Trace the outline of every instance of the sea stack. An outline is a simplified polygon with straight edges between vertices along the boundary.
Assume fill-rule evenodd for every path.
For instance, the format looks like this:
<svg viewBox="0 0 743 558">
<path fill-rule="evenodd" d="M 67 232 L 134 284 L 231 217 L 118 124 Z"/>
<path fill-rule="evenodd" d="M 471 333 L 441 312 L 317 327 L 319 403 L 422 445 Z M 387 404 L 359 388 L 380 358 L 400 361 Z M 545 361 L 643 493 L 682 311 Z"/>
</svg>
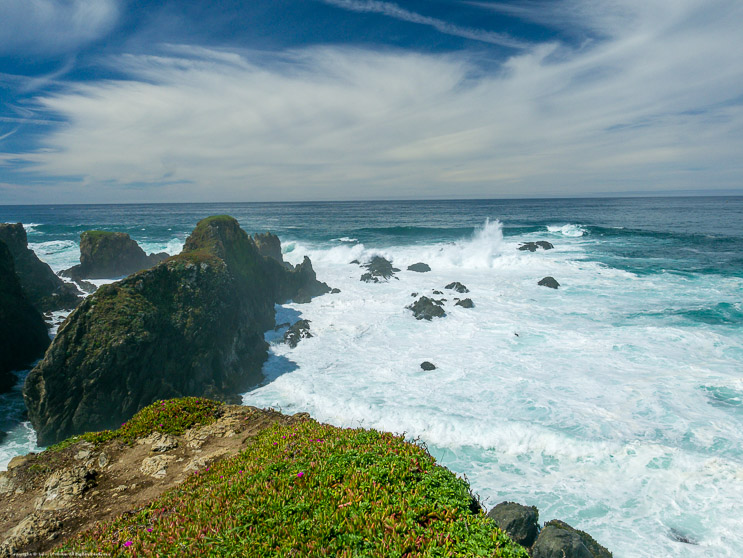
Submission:
<svg viewBox="0 0 743 558">
<path fill-rule="evenodd" d="M 263 333 L 274 326 L 274 304 L 297 298 L 307 299 L 330 290 L 316 279 L 309 258 L 291 270 L 272 258 L 262 256 L 253 241 L 230 216 L 215 216 L 200 221 L 180 254 L 114 284 L 102 286 L 73 312 L 59 331 L 44 359 L 28 376 L 24 388 L 24 398 L 40 444 L 46 445 L 85 431 L 116 427 L 153 400 L 192 395 L 232 401 L 262 379 L 261 367 L 268 353 Z"/>
</svg>

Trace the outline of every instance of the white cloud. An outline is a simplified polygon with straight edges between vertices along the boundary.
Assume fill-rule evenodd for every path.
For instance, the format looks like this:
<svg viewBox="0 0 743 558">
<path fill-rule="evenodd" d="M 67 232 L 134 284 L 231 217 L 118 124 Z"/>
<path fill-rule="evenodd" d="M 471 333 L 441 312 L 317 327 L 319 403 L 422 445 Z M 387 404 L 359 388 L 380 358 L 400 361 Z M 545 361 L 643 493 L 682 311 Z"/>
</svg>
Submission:
<svg viewBox="0 0 743 558">
<path fill-rule="evenodd" d="M 743 67 L 740 63 L 743 4 L 735 2 L 674 0 L 665 14 L 625 2 L 627 25 L 603 24 L 609 38 L 574 51 L 558 44 L 539 45 L 507 60 L 495 74 L 484 74 L 462 54 L 444 56 L 325 47 L 270 56 L 172 46 L 166 56 L 124 56 L 111 62 L 131 79 L 74 85 L 63 93 L 37 99 L 44 111 L 63 118 L 68 124 L 45 138 L 44 151 L 23 156 L 42 175 L 81 176 L 92 195 L 107 196 L 120 185 L 162 185 L 147 194 L 150 199 L 223 200 L 313 199 L 570 194 L 626 190 L 740 188 L 743 171 Z"/>
<path fill-rule="evenodd" d="M 119 9 L 117 0 L 1 0 L 0 5 L 0 54 L 26 56 L 30 53 L 65 53 L 99 38 L 109 31 L 118 19 Z"/>
</svg>

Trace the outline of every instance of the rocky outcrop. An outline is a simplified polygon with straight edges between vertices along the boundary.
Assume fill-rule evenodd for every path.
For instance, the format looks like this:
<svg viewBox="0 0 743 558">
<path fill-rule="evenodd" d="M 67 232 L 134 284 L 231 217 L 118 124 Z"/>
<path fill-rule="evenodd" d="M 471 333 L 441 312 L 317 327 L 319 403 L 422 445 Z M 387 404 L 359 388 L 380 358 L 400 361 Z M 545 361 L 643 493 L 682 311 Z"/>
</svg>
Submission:
<svg viewBox="0 0 743 558">
<path fill-rule="evenodd" d="M 518 249 L 522 251 L 526 251 L 535 252 L 537 248 L 541 248 L 545 250 L 553 249 L 554 247 L 550 242 L 544 241 L 539 241 L 535 242 L 527 242 L 522 244 Z"/>
<path fill-rule="evenodd" d="M 15 272 L 14 259 L 4 242 L 0 241 L 0 393 L 11 389 L 17 380 L 12 371 L 21 369 L 42 356 L 50 341 L 43 318 L 27 299 Z"/>
<path fill-rule="evenodd" d="M 295 348 L 302 339 L 313 337 L 310 331 L 310 320 L 301 319 L 288 328 L 288 329 L 284 334 L 284 342 L 288 344 L 291 348 Z"/>
<path fill-rule="evenodd" d="M 436 369 L 436 366 L 432 363 L 428 361 L 425 361 L 420 364 L 420 368 L 425 371 L 431 371 Z"/>
<path fill-rule="evenodd" d="M 430 272 L 431 270 L 430 266 L 424 263 L 420 262 L 411 265 L 407 267 L 407 270 L 420 273 Z"/>
<path fill-rule="evenodd" d="M 423 319 L 430 321 L 435 317 L 445 317 L 445 312 L 443 308 L 443 301 L 429 298 L 430 297 L 422 296 L 412 304 L 406 307 L 412 311 L 416 319 L 420 320 Z"/>
<path fill-rule="evenodd" d="M 524 547 L 531 547 L 535 541 L 539 532 L 539 522 L 538 524 L 539 513 L 537 508 L 533 506 L 526 506 L 512 502 L 502 502 L 489 511 L 487 516 L 495 522 L 496 526 L 508 533 L 513 540 Z"/>
<path fill-rule="evenodd" d="M 29 247 L 26 232 L 21 223 L 15 224 L 0 224 L 0 240 L 6 244 L 14 260 L 15 270 L 22 289 L 29 302 L 41 313 L 57 310 L 69 310 L 79 305 L 81 292 L 73 285 L 65 282 L 53 272 L 49 265 L 41 261 Z"/>
<path fill-rule="evenodd" d="M 280 263 L 285 264 L 281 249 L 281 245 L 279 237 L 269 232 L 259 233 L 252 236 L 253 240 L 261 255 L 272 258 Z"/>
<path fill-rule="evenodd" d="M 80 237 L 80 264 L 63 271 L 62 274 L 76 280 L 85 278 L 91 279 L 115 278 L 129 275 L 138 271 L 152 267 L 167 258 L 169 254 L 165 253 L 151 254 L 147 255 L 127 233 L 91 230 L 83 232 Z"/>
<path fill-rule="evenodd" d="M 458 282 L 453 282 L 446 285 L 444 289 L 453 290 L 459 293 L 468 293 L 469 289 L 464 285 Z"/>
<path fill-rule="evenodd" d="M 553 520 L 545 524 L 532 548 L 532 558 L 612 558 L 612 553 L 598 543 L 587 533 L 573 528 L 569 525 L 559 520 Z"/>
<path fill-rule="evenodd" d="M 389 280 L 395 273 L 401 271 L 397 268 L 393 267 L 391 262 L 380 256 L 374 256 L 369 263 L 365 264 L 364 266 L 368 271 L 362 275 L 360 280 L 364 282 L 375 283 Z"/>
<path fill-rule="evenodd" d="M 560 285 L 557 281 L 557 280 L 550 276 L 548 276 L 541 279 L 538 283 L 538 285 L 554 289 L 558 289 Z"/>
<path fill-rule="evenodd" d="M 29 416 L 43 446 L 74 434 L 114 427 L 154 400 L 191 395 L 236 401 L 239 395 L 262 380 L 261 367 L 268 353 L 263 334 L 275 324 L 274 304 L 294 299 L 307 300 L 330 289 L 317 279 L 309 258 L 292 270 L 260 254 L 254 242 L 231 216 L 218 216 L 201 220 L 186 242 L 182 253 L 114 284 L 102 286 L 71 314 L 59 331 L 44 358 L 27 377 L 23 392 Z"/>
<path fill-rule="evenodd" d="M 455 304 L 456 306 L 460 306 L 467 309 L 470 309 L 474 307 L 474 305 L 473 301 L 469 298 L 464 298 L 466 299 L 458 300 Z"/>
</svg>

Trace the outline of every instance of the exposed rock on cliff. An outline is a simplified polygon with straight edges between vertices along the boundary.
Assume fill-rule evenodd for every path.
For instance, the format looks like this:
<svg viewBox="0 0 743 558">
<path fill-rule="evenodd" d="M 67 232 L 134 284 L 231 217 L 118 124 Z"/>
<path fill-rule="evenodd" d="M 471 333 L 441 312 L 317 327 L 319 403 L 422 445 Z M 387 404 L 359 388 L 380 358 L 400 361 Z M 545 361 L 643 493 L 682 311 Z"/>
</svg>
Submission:
<svg viewBox="0 0 743 558">
<path fill-rule="evenodd" d="M 588 533 L 578 530 L 559 520 L 553 520 L 545 524 L 532 549 L 532 558 L 612 558 L 612 553 L 595 541 Z"/>
<path fill-rule="evenodd" d="M 263 333 L 274 326 L 274 304 L 297 299 L 307 300 L 330 289 L 316 280 L 309 258 L 292 270 L 272 259 L 261 256 L 255 244 L 232 217 L 218 216 L 201 220 L 188 239 L 181 254 L 114 284 L 102 286 L 73 312 L 60 330 L 42 362 L 28 375 L 24 389 L 24 398 L 40 444 L 45 445 L 83 431 L 110 428 L 130 418 L 138 410 L 157 399 L 193 395 L 232 400 L 262 379 L 261 367 L 268 353 Z"/>
<path fill-rule="evenodd" d="M 539 522 L 538 524 L 539 513 L 537 508 L 533 506 L 526 506 L 512 502 L 502 502 L 489 511 L 487 516 L 493 520 L 498 527 L 508 533 L 511 538 L 520 545 L 530 548 L 536 539 L 539 532 Z"/>
<path fill-rule="evenodd" d="M 5 243 L 0 240 L 0 393 L 9 390 L 17 381 L 11 371 L 23 368 L 42 356 L 50 342 L 46 327 L 42 317 L 26 298 L 16 275 L 13 258 Z"/>
<path fill-rule="evenodd" d="M 15 224 L 0 224 L 0 240 L 6 244 L 14 260 L 15 270 L 24 293 L 28 300 L 39 312 L 44 313 L 49 311 L 75 308 L 79 303 L 81 294 L 75 286 L 65 282 L 55 274 L 49 266 L 40 260 L 32 250 L 28 248 L 28 244 L 26 232 L 21 223 Z"/>
<path fill-rule="evenodd" d="M 266 257 L 270 257 L 281 263 L 286 265 L 283 259 L 280 240 L 277 236 L 269 232 L 254 234 L 252 238 L 261 254 Z"/>
<path fill-rule="evenodd" d="M 91 230 L 83 232 L 80 237 L 80 264 L 63 271 L 62 274 L 77 280 L 85 278 L 93 279 L 114 278 L 127 275 L 154 266 L 168 257 L 167 253 L 160 253 L 147 255 L 127 233 Z"/>
</svg>

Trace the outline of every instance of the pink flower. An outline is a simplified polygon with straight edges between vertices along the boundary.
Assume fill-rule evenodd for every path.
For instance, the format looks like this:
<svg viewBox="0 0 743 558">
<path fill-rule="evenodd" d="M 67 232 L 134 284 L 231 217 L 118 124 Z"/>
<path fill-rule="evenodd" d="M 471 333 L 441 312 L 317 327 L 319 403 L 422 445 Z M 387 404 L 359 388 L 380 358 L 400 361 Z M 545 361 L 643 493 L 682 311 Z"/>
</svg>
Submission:
<svg viewBox="0 0 743 558">
<path fill-rule="evenodd" d="M 133 542 L 131 541 L 126 541 L 124 544 L 125 547 L 129 547 L 133 545 Z"/>
<path fill-rule="evenodd" d="M 300 471 L 300 472 L 296 475 L 300 478 L 304 476 L 304 473 Z"/>
<path fill-rule="evenodd" d="M 150 533 L 154 531 L 153 530 L 152 528 L 147 528 L 146 531 Z"/>
</svg>

